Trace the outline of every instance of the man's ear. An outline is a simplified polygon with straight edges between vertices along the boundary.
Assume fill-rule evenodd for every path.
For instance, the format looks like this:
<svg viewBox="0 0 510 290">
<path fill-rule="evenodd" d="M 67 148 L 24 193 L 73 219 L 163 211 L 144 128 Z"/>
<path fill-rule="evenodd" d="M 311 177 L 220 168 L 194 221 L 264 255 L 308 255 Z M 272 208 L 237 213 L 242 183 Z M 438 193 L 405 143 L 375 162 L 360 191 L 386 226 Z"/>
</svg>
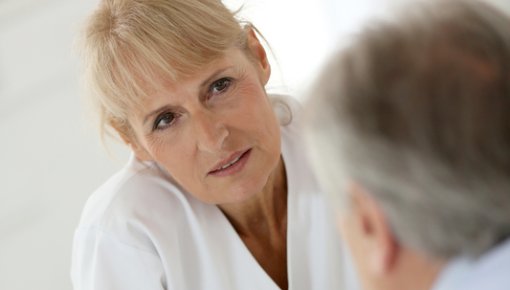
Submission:
<svg viewBox="0 0 510 290">
<path fill-rule="evenodd" d="M 256 64 L 259 71 L 259 76 L 264 86 L 268 81 L 271 74 L 271 68 L 267 56 L 266 52 L 256 35 L 254 28 L 249 28 L 247 34 L 247 45 L 249 52 L 252 56 Z"/>
<path fill-rule="evenodd" d="M 365 256 L 368 258 L 367 264 L 374 275 L 385 275 L 396 267 L 397 260 L 400 249 L 397 241 L 393 234 L 391 227 L 380 205 L 364 187 L 356 183 L 352 183 L 349 187 L 349 191 L 351 195 L 353 208 L 356 231 L 361 238 L 360 240 L 365 243 L 364 248 L 367 252 Z"/>
</svg>

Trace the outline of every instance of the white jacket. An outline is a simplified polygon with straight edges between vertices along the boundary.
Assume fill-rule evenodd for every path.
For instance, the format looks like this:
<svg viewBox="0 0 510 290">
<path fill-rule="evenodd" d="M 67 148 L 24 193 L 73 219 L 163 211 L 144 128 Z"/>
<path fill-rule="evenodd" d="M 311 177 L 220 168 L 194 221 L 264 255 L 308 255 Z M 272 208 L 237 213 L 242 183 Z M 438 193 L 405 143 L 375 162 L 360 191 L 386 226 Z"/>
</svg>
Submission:
<svg viewBox="0 0 510 290">
<path fill-rule="evenodd" d="M 75 290 L 154 290 L 158 289 L 187 290 L 245 290 L 279 289 L 251 254 L 224 215 L 216 206 L 202 203 L 179 188 L 165 172 L 154 163 L 148 162 L 143 163 L 132 157 L 127 166 L 105 183 L 88 200 L 74 238 L 71 275 Z M 287 174 L 288 194 L 287 257 L 289 290 L 311 290 L 354 289 L 352 267 L 345 265 L 346 259 L 333 219 L 328 213 L 328 207 L 319 191 L 314 174 L 307 163 L 296 122 L 282 127 L 282 152 Z"/>
</svg>

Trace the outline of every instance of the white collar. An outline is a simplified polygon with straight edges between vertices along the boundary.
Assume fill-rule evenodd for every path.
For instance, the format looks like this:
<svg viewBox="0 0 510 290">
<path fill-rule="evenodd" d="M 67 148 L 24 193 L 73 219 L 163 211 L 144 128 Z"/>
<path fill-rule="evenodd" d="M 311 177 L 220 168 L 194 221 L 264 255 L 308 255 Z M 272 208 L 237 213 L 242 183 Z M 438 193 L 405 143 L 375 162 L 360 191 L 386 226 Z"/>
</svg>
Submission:
<svg viewBox="0 0 510 290">
<path fill-rule="evenodd" d="M 510 289 L 510 239 L 508 239 L 476 259 L 472 259 L 464 257 L 458 257 L 451 260 L 438 277 L 434 286 L 430 290 L 505 290 Z"/>
</svg>

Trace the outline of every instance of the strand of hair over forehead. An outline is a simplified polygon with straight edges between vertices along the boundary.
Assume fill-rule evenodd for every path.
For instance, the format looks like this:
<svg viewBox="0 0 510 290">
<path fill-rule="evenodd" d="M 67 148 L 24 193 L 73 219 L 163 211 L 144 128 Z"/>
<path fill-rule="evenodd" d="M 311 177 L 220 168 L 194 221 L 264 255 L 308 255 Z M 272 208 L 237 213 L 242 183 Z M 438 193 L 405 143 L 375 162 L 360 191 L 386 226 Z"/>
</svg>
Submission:
<svg viewBox="0 0 510 290">
<path fill-rule="evenodd" d="M 83 58 L 93 100 L 99 108 L 103 121 L 113 118 L 126 119 L 129 109 L 141 106 L 142 99 L 168 81 L 172 82 L 196 72 L 205 65 L 223 54 L 226 49 L 235 45 L 244 47 L 245 32 L 234 18 L 234 14 L 224 7 L 221 1 L 211 0 L 200 1 L 180 0 L 167 1 L 143 0 L 104 0 L 90 19 L 85 33 Z"/>
</svg>

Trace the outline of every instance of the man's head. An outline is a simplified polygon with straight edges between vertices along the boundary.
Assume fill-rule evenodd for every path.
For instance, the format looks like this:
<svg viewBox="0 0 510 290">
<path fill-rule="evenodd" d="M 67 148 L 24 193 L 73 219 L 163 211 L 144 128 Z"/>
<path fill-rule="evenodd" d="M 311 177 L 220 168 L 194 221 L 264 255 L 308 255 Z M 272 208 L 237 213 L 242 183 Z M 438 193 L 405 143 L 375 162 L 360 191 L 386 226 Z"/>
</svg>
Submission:
<svg viewBox="0 0 510 290">
<path fill-rule="evenodd" d="M 376 23 L 364 30 L 352 45 L 333 59 L 314 87 L 309 104 L 309 138 L 313 146 L 311 152 L 326 189 L 339 203 L 340 227 L 351 248 L 362 279 L 368 289 L 394 289 L 395 285 L 405 285 L 408 281 L 428 287 L 445 261 L 459 255 L 476 256 L 486 251 L 510 235 L 510 18 L 485 4 L 468 1 L 445 1 L 419 6 L 392 22 Z"/>
</svg>

